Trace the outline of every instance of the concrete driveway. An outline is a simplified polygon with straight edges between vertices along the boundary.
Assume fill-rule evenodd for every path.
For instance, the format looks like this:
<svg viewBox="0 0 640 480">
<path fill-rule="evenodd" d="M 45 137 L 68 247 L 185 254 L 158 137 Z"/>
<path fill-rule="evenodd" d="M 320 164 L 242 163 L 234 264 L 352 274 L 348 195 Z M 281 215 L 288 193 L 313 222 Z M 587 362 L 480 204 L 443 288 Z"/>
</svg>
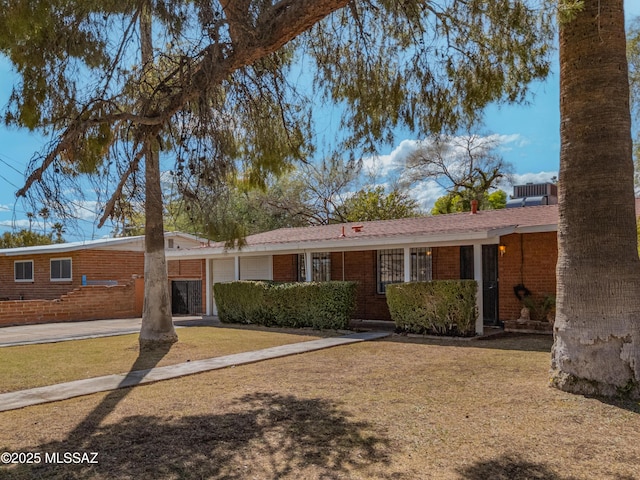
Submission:
<svg viewBox="0 0 640 480">
<path fill-rule="evenodd" d="M 75 322 L 52 323 L 31 325 L 11 326 L 0 328 L 0 347 L 45 343 L 52 343 L 61 341 L 129 334 L 140 332 L 141 318 L 130 318 L 128 319 L 118 319 Z M 176 327 L 211 325 L 216 323 L 214 319 L 210 317 L 193 316 L 187 317 L 174 317 L 174 323 Z"/>
</svg>

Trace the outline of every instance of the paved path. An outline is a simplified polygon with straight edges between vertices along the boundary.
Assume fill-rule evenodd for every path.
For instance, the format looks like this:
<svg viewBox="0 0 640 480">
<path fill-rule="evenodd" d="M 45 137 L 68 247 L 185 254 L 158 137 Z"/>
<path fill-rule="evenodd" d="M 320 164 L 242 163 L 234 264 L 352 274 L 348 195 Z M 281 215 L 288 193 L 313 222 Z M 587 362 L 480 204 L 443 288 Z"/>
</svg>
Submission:
<svg viewBox="0 0 640 480">
<path fill-rule="evenodd" d="M 57 401 L 84 395 L 184 376 L 228 367 L 248 364 L 270 359 L 294 355 L 359 342 L 379 339 L 389 336 L 390 332 L 362 332 L 339 337 L 334 337 L 297 343 L 231 355 L 132 372 L 125 374 L 110 375 L 19 391 L 0 394 L 0 411 L 6 411 L 44 403 Z"/>
<path fill-rule="evenodd" d="M 13 326 L 4 327 L 0 328 L 0 347 L 45 343 L 51 343 L 72 340 L 139 333 L 141 325 L 141 318 L 130 318 L 128 319 L 120 319 L 85 321 Z M 174 317 L 174 323 L 175 327 L 190 326 L 213 325 L 215 321 L 210 317 L 204 318 L 199 316 L 191 317 Z"/>
</svg>

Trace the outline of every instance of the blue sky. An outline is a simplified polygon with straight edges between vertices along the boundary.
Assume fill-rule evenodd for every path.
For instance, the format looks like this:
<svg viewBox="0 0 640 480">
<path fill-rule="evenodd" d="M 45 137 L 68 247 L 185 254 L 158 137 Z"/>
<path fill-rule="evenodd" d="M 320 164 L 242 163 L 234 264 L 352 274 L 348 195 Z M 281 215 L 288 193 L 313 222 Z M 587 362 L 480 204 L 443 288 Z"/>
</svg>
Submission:
<svg viewBox="0 0 640 480">
<path fill-rule="evenodd" d="M 497 135 L 501 140 L 500 150 L 503 157 L 513 165 L 515 173 L 514 183 L 533 181 L 545 181 L 557 174 L 559 163 L 559 89 L 557 56 L 552 67 L 552 73 L 546 81 L 532 85 L 528 105 L 490 107 L 486 112 L 485 128 L 478 134 Z M 25 168 L 31 156 L 46 145 L 47 139 L 36 134 L 0 127 L 0 233 L 28 226 L 25 206 L 15 202 L 14 192 L 23 185 Z M 96 219 L 93 213 L 94 206 L 89 203 L 78 211 L 80 218 L 77 231 L 69 230 L 64 236 L 67 241 L 87 240 L 109 235 L 109 227 L 98 231 L 95 227 Z M 395 146 L 382 148 L 377 159 L 367 159 L 366 165 L 374 165 L 383 173 L 392 165 L 399 160 L 417 138 L 398 138 Z M 0 107 L 6 104 L 11 87 L 12 78 L 10 64 L 0 56 Z M 412 192 L 427 207 L 442 193 L 433 185 L 424 185 Z M 640 2 L 636 0 L 624 0 L 627 20 L 640 16 Z M 41 231 L 45 228 L 40 218 L 33 222 L 33 229 Z M 50 219 L 46 229 L 50 232 L 50 225 L 57 219 Z"/>
</svg>

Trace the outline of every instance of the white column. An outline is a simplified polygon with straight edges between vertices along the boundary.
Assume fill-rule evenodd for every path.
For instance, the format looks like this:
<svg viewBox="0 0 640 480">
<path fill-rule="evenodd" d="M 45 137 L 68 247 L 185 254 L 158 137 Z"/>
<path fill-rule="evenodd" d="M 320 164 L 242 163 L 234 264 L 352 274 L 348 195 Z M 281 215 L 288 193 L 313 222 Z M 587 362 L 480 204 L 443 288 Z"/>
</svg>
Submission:
<svg viewBox="0 0 640 480">
<path fill-rule="evenodd" d="M 411 281 L 411 262 L 410 247 L 405 247 L 404 250 L 404 282 L 406 283 Z"/>
<path fill-rule="evenodd" d="M 483 282 L 482 259 L 482 244 L 473 244 L 474 262 L 474 279 L 477 283 L 477 290 L 476 303 L 478 312 L 478 316 L 476 320 L 476 334 L 481 335 L 483 334 Z"/>
<path fill-rule="evenodd" d="M 212 269 L 211 267 L 212 263 L 212 259 L 205 259 L 205 306 L 206 304 L 205 311 L 206 315 L 209 316 L 213 314 L 213 307 L 212 309 L 213 301 L 212 290 L 213 286 L 212 277 Z"/>
<path fill-rule="evenodd" d="M 313 279 L 312 273 L 312 254 L 309 252 L 304 252 L 305 266 L 305 272 L 306 276 L 305 281 L 310 283 Z"/>
<path fill-rule="evenodd" d="M 240 278 L 240 260 L 239 256 L 235 256 L 234 259 L 234 280 L 239 282 Z"/>
</svg>

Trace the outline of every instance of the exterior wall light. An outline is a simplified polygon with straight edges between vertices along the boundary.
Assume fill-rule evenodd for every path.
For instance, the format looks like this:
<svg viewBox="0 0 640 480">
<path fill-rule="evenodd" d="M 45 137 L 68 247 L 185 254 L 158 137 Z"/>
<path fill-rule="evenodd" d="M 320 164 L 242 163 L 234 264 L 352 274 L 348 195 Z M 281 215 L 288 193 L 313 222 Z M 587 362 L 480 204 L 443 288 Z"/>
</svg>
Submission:
<svg viewBox="0 0 640 480">
<path fill-rule="evenodd" d="M 501 244 L 501 245 L 498 246 L 498 250 L 500 254 L 501 258 L 506 252 L 506 246 Z"/>
</svg>

